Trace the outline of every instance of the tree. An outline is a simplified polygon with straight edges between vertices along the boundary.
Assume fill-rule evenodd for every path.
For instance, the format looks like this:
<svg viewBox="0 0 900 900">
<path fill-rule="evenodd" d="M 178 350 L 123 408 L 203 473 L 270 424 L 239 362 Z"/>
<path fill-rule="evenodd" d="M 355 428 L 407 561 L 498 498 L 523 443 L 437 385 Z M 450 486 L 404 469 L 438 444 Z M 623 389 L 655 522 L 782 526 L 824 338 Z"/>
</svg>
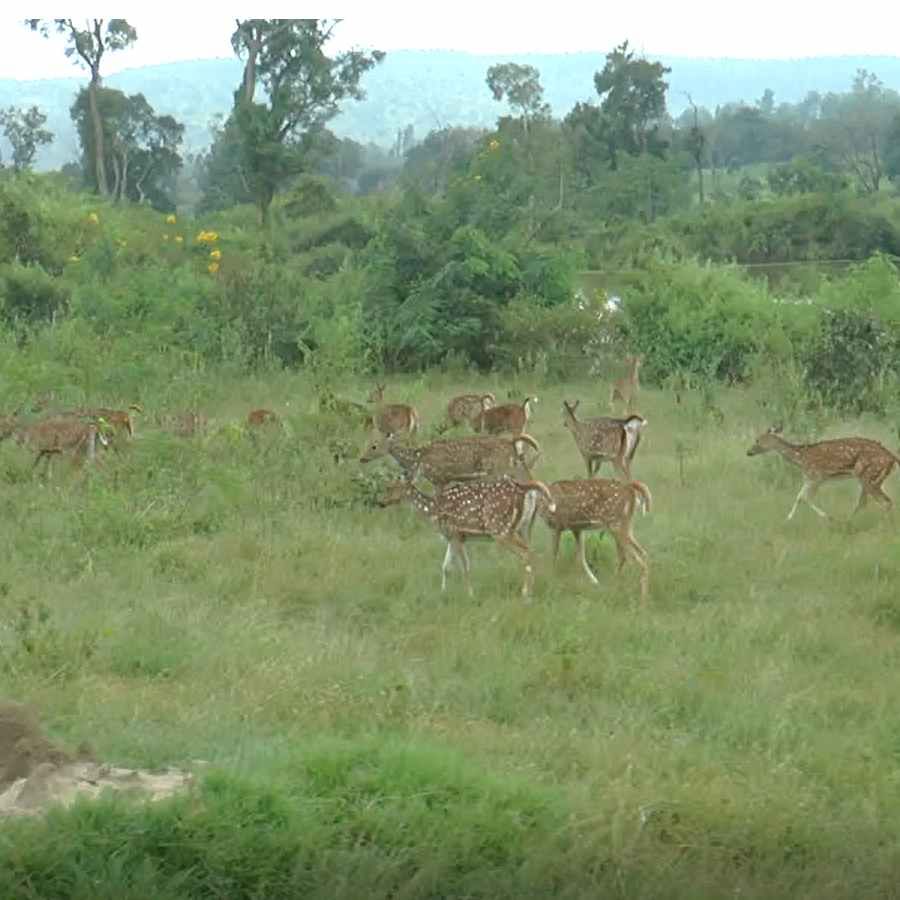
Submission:
<svg viewBox="0 0 900 900">
<path fill-rule="evenodd" d="M 506 98 L 510 106 L 517 111 L 522 121 L 523 130 L 527 135 L 529 122 L 537 118 L 549 115 L 550 111 L 549 105 L 543 101 L 543 88 L 540 83 L 540 73 L 534 66 L 522 65 L 511 62 L 492 66 L 488 69 L 486 81 L 495 101 L 501 101 Z"/>
<path fill-rule="evenodd" d="M 156 209 L 169 210 L 174 208 L 174 183 L 182 162 L 179 152 L 185 127 L 169 115 L 158 116 L 143 94 L 127 95 L 118 90 L 100 89 L 95 98 L 103 124 L 104 168 L 111 175 L 110 196 L 117 201 L 131 200 L 137 202 L 149 201 Z M 82 148 L 83 167 L 86 183 L 93 184 L 93 173 L 90 161 L 95 158 L 94 135 L 91 119 L 88 91 L 82 89 L 71 109 L 71 115 L 77 130 Z"/>
<path fill-rule="evenodd" d="M 699 111 L 690 94 L 686 94 L 693 116 L 693 120 L 688 130 L 685 140 L 685 148 L 689 153 L 694 162 L 697 174 L 699 201 L 701 208 L 704 204 L 705 200 L 704 194 L 703 163 L 707 141 L 705 133 L 701 125 Z"/>
<path fill-rule="evenodd" d="M 600 109 L 608 122 L 612 167 L 616 167 L 618 154 L 624 152 L 633 156 L 649 153 L 659 156 L 663 155 L 667 145 L 660 132 L 660 128 L 667 116 L 666 103 L 667 82 L 663 79 L 671 70 L 660 63 L 634 57 L 626 41 L 607 55 L 604 69 L 595 75 L 595 88 L 601 99 Z"/>
<path fill-rule="evenodd" d="M 107 51 L 113 52 L 130 46 L 137 38 L 136 30 L 124 19 L 110 19 L 104 29 L 104 19 L 88 19 L 80 29 L 72 19 L 26 19 L 26 25 L 46 37 L 53 31 L 65 35 L 68 43 L 64 54 L 70 58 L 75 57 L 75 62 L 86 67 L 91 74 L 88 90 L 89 111 L 94 135 L 93 145 L 95 150 L 94 163 L 97 189 L 100 194 L 106 196 L 109 192 L 105 163 L 103 124 L 97 97 L 102 84 L 100 69 L 102 58 Z"/>
<path fill-rule="evenodd" d="M 233 120 L 240 142 L 240 164 L 258 211 L 261 225 L 267 221 L 269 208 L 277 190 L 288 178 L 304 171 L 327 122 L 339 112 L 340 102 L 346 98 L 363 99 L 364 93 L 360 87 L 361 77 L 385 56 L 382 52 L 345 51 L 332 58 L 325 54 L 325 47 L 340 20 L 318 19 L 252 19 L 237 22 L 231 43 L 237 55 L 246 57 L 242 85 L 235 94 Z M 266 101 L 256 102 L 256 88 L 262 84 Z"/>
<path fill-rule="evenodd" d="M 35 105 L 24 111 L 20 108 L 11 106 L 4 111 L 0 111 L 0 125 L 12 148 L 12 164 L 14 171 L 21 171 L 30 168 L 33 163 L 38 147 L 53 142 L 53 133 L 43 128 L 47 117 Z"/>
</svg>

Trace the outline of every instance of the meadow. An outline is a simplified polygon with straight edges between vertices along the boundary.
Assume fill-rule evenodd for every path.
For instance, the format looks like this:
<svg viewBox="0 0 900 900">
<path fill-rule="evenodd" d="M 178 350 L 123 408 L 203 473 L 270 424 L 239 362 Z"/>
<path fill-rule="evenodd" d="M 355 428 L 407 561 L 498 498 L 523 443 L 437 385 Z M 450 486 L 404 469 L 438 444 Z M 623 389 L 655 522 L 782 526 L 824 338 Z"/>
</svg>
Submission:
<svg viewBox="0 0 900 900">
<path fill-rule="evenodd" d="M 466 596 L 458 570 L 440 593 L 441 540 L 409 507 L 379 508 L 371 502 L 396 470 L 389 461 L 358 464 L 366 434 L 322 412 L 307 376 L 278 371 L 253 377 L 207 371 L 144 383 L 136 440 L 83 474 L 58 464 L 48 479 L 30 473 L 31 456 L 6 441 L 0 449 L 0 695 L 34 705 L 50 735 L 71 747 L 87 739 L 97 758 L 121 765 L 194 768 L 199 782 L 192 794 L 142 808 L 115 798 L 0 826 L 0 896 L 18 898 L 357 897 L 892 897 L 900 892 L 900 726 L 896 711 L 900 634 L 900 542 L 895 521 L 872 505 L 849 523 L 857 485 L 827 485 L 818 500 L 835 519 L 824 522 L 805 506 L 787 523 L 800 474 L 773 455 L 748 459 L 745 451 L 772 421 L 768 386 L 688 391 L 677 405 L 670 390 L 643 388 L 637 409 L 649 420 L 632 471 L 653 490 L 653 513 L 635 519 L 635 534 L 650 554 L 650 602 L 640 605 L 634 565 L 615 578 L 612 540 L 590 535 L 588 556 L 601 584 L 588 584 L 568 535 L 554 570 L 547 528 L 535 525 L 536 587 L 530 604 L 520 599 L 520 568 L 513 555 L 487 542 L 472 546 L 474 599 Z M 562 423 L 561 400 L 580 399 L 579 416 L 604 414 L 609 382 L 589 377 L 565 384 L 526 374 L 486 377 L 436 371 L 388 380 L 387 400 L 415 403 L 429 437 L 453 394 L 475 389 L 540 397 L 529 430 L 543 445 L 535 476 L 546 481 L 583 476 L 583 462 Z M 157 414 L 197 405 L 211 418 L 208 434 L 185 440 L 156 427 Z M 883 420 L 867 417 L 827 421 L 822 437 L 865 434 L 896 450 L 896 437 Z M 284 425 L 249 434 L 243 420 L 258 405 L 277 411 Z M 90 402 L 129 403 L 110 381 L 90 386 Z M 339 395 L 362 401 L 371 384 L 362 380 L 340 384 Z M 900 500 L 897 473 L 884 486 Z"/>
</svg>

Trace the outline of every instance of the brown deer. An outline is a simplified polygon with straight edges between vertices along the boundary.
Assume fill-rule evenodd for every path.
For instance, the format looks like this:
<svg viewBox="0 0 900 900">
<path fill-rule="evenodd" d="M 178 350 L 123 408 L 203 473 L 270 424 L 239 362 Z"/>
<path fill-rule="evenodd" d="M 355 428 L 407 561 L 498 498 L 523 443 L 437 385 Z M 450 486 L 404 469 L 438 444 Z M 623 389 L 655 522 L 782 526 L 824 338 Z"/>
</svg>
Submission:
<svg viewBox="0 0 900 900">
<path fill-rule="evenodd" d="M 448 404 L 448 421 L 453 425 L 457 425 L 471 421 L 479 415 L 483 409 L 492 408 L 496 403 L 496 396 L 492 393 L 488 392 L 483 394 L 463 394 L 452 398 Z"/>
<path fill-rule="evenodd" d="M 571 432 L 585 463 L 589 479 L 599 471 L 603 462 L 608 460 L 626 481 L 631 481 L 630 466 L 641 440 L 641 430 L 646 424 L 646 419 L 637 413 L 622 419 L 603 417 L 581 420 L 576 418 L 576 410 L 579 404 L 577 400 L 573 404 L 563 400 L 563 425 Z"/>
<path fill-rule="evenodd" d="M 279 424 L 280 420 L 279 416 L 271 410 L 260 408 L 251 410 L 247 418 L 247 425 L 253 427 L 259 427 L 269 425 Z"/>
<path fill-rule="evenodd" d="M 531 417 L 531 406 L 539 401 L 537 397 L 527 397 L 521 404 L 511 403 L 487 407 L 483 405 L 479 413 L 471 419 L 471 425 L 476 432 L 485 432 L 489 434 L 500 434 L 506 432 L 516 434 L 523 433 L 528 422 Z"/>
<path fill-rule="evenodd" d="M 778 425 L 761 434 L 746 454 L 752 456 L 771 451 L 778 452 L 784 459 L 800 468 L 804 481 L 786 520 L 792 520 L 802 499 L 821 517 L 829 516 L 814 503 L 815 493 L 824 482 L 846 478 L 857 478 L 861 488 L 860 496 L 851 516 L 863 508 L 870 496 L 891 511 L 893 504 L 892 500 L 882 489 L 882 484 L 900 462 L 900 458 L 875 440 L 858 437 L 832 439 L 810 444 L 792 444 L 781 437 L 782 426 Z"/>
<path fill-rule="evenodd" d="M 205 431 L 209 424 L 208 419 L 205 415 L 197 411 L 190 411 L 180 413 L 161 416 L 160 423 L 163 428 L 178 437 L 191 438 Z"/>
<path fill-rule="evenodd" d="M 482 479 L 510 474 L 531 479 L 530 469 L 525 457 L 526 447 L 540 454 L 540 446 L 530 435 L 522 434 L 512 438 L 476 436 L 435 441 L 422 447 L 414 447 L 400 442 L 392 435 L 378 437 L 368 446 L 360 458 L 362 464 L 389 455 L 397 462 L 407 480 L 412 481 L 421 476 L 437 486 L 457 481 Z"/>
<path fill-rule="evenodd" d="M 94 461 L 96 457 L 96 446 L 98 442 L 105 448 L 109 442 L 102 427 L 96 421 L 82 422 L 70 417 L 51 417 L 19 427 L 8 434 L 21 446 L 29 448 L 36 453 L 33 470 L 42 460 L 46 460 L 49 476 L 50 458 L 54 455 L 71 454 L 74 462 Z"/>
<path fill-rule="evenodd" d="M 538 503 L 538 511 L 553 533 L 553 557 L 555 562 L 558 556 L 561 536 L 564 531 L 571 531 L 576 539 L 579 559 L 586 574 L 594 585 L 599 583 L 586 560 L 583 532 L 591 530 L 608 530 L 616 541 L 619 574 L 630 556 L 641 569 L 640 581 L 642 601 L 646 602 L 649 585 L 649 569 L 646 551 L 635 538 L 632 531 L 632 519 L 639 506 L 645 514 L 650 511 L 652 500 L 649 488 L 640 481 L 625 482 L 609 479 L 557 481 L 548 485 L 555 504 L 553 511 L 545 502 Z"/>
<path fill-rule="evenodd" d="M 139 403 L 129 404 L 128 410 L 121 410 L 101 407 L 91 408 L 80 408 L 64 411 L 60 416 L 66 416 L 98 420 L 102 418 L 115 432 L 121 431 L 127 434 L 129 438 L 133 438 L 135 434 L 134 416 L 131 414 L 141 414 L 145 411 Z"/>
<path fill-rule="evenodd" d="M 609 405 L 611 410 L 614 406 L 617 399 L 622 402 L 626 413 L 631 411 L 638 395 L 639 387 L 638 373 L 643 361 L 642 355 L 626 356 L 625 360 L 628 370 L 625 376 L 614 381 L 611 387 Z"/>
<path fill-rule="evenodd" d="M 497 481 L 447 485 L 432 496 L 420 492 L 410 481 L 394 482 L 380 502 L 384 506 L 407 500 L 439 530 L 448 544 L 442 567 L 442 591 L 446 590 L 447 573 L 455 557 L 459 559 L 467 591 L 471 597 L 473 592 L 469 576 L 470 564 L 465 545 L 466 539 L 489 538 L 518 555 L 524 564 L 523 598 L 530 595 L 533 585 L 533 569 L 530 547 L 521 532 L 534 515 L 539 496 L 550 510 L 555 509 L 555 502 L 546 485 L 538 480 L 521 482 L 505 477 Z"/>
<path fill-rule="evenodd" d="M 384 397 L 385 385 L 377 384 L 368 397 L 368 402 L 376 404 L 374 419 L 375 428 L 383 435 L 394 434 L 405 432 L 413 434 L 419 430 L 419 414 L 413 406 L 405 404 L 384 404 Z"/>
</svg>

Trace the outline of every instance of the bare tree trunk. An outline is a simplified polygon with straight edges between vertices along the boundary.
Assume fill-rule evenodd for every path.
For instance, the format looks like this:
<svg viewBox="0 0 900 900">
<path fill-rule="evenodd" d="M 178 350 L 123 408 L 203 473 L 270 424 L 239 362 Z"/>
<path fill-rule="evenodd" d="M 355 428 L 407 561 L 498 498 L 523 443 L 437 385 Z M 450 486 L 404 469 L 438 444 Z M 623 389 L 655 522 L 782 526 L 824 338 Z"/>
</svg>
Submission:
<svg viewBox="0 0 900 900">
<path fill-rule="evenodd" d="M 103 196 L 107 196 L 109 192 L 105 163 L 105 155 L 103 125 L 97 100 L 97 91 L 100 85 L 99 72 L 93 72 L 88 89 L 89 109 L 92 121 L 94 134 L 95 168 L 96 179 L 98 192 Z"/>
</svg>

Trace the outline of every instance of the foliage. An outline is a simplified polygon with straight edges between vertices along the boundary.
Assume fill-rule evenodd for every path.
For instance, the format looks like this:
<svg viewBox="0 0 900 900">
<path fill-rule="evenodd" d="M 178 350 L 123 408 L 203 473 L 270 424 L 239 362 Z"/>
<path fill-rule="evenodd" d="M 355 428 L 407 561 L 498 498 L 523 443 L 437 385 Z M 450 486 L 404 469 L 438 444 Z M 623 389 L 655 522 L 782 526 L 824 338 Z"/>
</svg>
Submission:
<svg viewBox="0 0 900 900">
<path fill-rule="evenodd" d="M 505 98 L 513 109 L 518 112 L 526 132 L 531 121 L 537 118 L 549 116 L 550 107 L 544 100 L 539 71 L 533 66 L 513 63 L 491 65 L 487 72 L 486 82 L 495 101 L 501 101 Z"/>
<path fill-rule="evenodd" d="M 54 134 L 43 127 L 48 117 L 36 106 L 32 106 L 27 110 L 11 106 L 4 111 L 0 111 L 0 126 L 12 149 L 12 169 L 17 172 L 31 168 L 36 154 L 39 148 L 52 142 Z"/>
</svg>

